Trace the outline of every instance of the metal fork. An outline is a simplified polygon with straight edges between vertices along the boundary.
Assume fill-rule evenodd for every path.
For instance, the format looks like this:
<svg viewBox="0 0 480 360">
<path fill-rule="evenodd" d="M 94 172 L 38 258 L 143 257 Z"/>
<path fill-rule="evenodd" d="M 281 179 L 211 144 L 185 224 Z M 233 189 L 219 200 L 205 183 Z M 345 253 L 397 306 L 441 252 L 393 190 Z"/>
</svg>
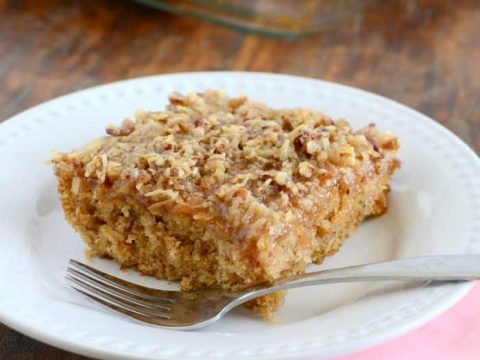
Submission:
<svg viewBox="0 0 480 360">
<path fill-rule="evenodd" d="M 271 283 L 259 284 L 234 293 L 218 289 L 210 289 L 187 292 L 158 290 L 131 283 L 100 271 L 74 260 L 70 260 L 66 275 L 70 287 L 89 298 L 131 318 L 161 327 L 187 330 L 201 328 L 217 321 L 236 306 L 263 295 L 292 288 L 332 283 L 370 281 L 462 281 L 480 279 L 480 255 L 453 255 L 420 257 L 360 265 L 314 272 L 283 278 Z"/>
</svg>

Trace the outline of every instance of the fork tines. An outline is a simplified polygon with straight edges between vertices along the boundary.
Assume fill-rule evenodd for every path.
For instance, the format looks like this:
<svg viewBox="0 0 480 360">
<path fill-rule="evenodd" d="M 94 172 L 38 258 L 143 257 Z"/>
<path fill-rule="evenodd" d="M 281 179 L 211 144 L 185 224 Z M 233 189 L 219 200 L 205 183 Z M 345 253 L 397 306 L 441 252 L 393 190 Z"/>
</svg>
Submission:
<svg viewBox="0 0 480 360">
<path fill-rule="evenodd" d="M 70 260 L 66 277 L 70 287 L 87 297 L 109 308 L 128 316 L 139 320 L 162 325 L 171 318 L 172 305 L 175 303 L 174 292 L 153 289 L 134 284 L 92 268 L 89 266 L 74 260 Z"/>
</svg>

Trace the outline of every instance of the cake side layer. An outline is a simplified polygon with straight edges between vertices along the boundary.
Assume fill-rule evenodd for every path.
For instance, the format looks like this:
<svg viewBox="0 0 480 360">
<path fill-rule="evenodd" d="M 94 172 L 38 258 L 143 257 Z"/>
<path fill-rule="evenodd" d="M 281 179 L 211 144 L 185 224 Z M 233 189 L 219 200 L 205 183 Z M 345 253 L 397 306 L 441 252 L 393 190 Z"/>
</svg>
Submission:
<svg viewBox="0 0 480 360">
<path fill-rule="evenodd" d="M 290 214 L 279 211 L 269 211 L 255 202 L 235 197 L 229 202 L 218 201 L 209 209 L 196 207 L 194 202 L 178 204 L 167 203 L 162 207 L 156 206 L 153 210 L 141 198 L 126 190 L 122 194 L 103 184 L 97 184 L 79 176 L 74 164 L 67 159 L 63 163 L 58 161 L 56 169 L 59 180 L 59 190 L 67 219 L 86 241 L 95 255 L 115 258 L 122 266 L 135 266 L 144 273 L 175 281 L 182 281 L 185 289 L 209 286 L 231 287 L 237 285 L 244 286 L 300 272 L 311 262 L 321 262 L 325 256 L 333 254 L 342 242 L 365 217 L 380 214 L 386 209 L 386 196 L 390 179 L 390 172 L 368 179 L 360 186 L 356 184 L 348 187 L 342 182 L 310 192 L 302 199 L 303 205 Z"/>
<path fill-rule="evenodd" d="M 332 218 L 327 231 L 321 216 L 307 225 L 297 226 L 297 232 L 289 231 L 281 238 L 269 239 L 277 244 L 275 253 L 267 257 L 270 261 L 258 261 L 265 252 L 262 248 L 268 240 L 266 236 L 259 233 L 254 243 L 255 249 L 245 249 L 232 241 L 232 233 L 217 231 L 226 226 L 212 225 L 208 230 L 208 222 L 201 226 L 194 221 L 193 214 L 188 217 L 172 210 L 171 217 L 160 219 L 137 201 L 128 197 L 103 201 L 95 193 L 104 191 L 84 180 L 76 194 L 71 190 L 73 177 L 64 172 L 59 174 L 60 180 L 59 188 L 67 219 L 86 241 L 93 255 L 112 258 L 124 266 L 134 266 L 143 274 L 173 281 L 181 281 L 183 290 L 216 286 L 233 289 L 264 281 L 271 281 L 279 277 L 294 275 L 303 272 L 309 263 L 323 261 L 324 257 L 337 252 L 345 239 L 365 217 L 379 214 L 385 210 L 387 191 L 390 178 L 386 176 L 372 180 L 359 192 L 350 195 L 344 199 L 329 202 L 338 206 L 331 210 L 337 215 Z M 281 294 L 275 294 L 263 299 L 251 302 L 250 306 L 269 318 L 282 302 Z"/>
</svg>

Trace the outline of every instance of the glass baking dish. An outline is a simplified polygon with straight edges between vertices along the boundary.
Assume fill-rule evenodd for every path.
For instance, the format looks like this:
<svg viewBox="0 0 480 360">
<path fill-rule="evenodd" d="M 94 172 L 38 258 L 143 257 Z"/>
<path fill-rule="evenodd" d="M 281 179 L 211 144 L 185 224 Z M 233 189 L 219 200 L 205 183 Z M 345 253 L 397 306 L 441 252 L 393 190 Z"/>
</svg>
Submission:
<svg viewBox="0 0 480 360">
<path fill-rule="evenodd" d="M 268 35 L 286 38 L 294 38 L 317 33 L 340 24 L 370 2 L 372 0 L 134 0 L 150 6 L 177 14 L 190 16 L 242 30 L 262 35 Z"/>
</svg>

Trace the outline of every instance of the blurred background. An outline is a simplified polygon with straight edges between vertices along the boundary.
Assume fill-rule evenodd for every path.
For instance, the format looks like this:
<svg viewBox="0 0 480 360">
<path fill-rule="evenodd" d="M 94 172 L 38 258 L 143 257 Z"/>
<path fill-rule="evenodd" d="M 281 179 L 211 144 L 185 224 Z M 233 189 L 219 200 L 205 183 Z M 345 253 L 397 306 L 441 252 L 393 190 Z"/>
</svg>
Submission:
<svg viewBox="0 0 480 360">
<path fill-rule="evenodd" d="M 262 33 L 269 33 L 275 36 L 259 36 L 186 16 L 180 16 L 128 0 L 89 0 L 77 1 L 55 0 L 30 1 L 20 0 L 0 0 L 0 83 L 2 90 L 0 97 L 0 120 L 5 119 L 23 109 L 56 96 L 94 85 L 137 76 L 185 71 L 222 70 L 264 71 L 300 75 L 334 81 L 376 92 L 404 103 L 427 114 L 450 128 L 478 151 L 480 147 L 480 139 L 474 135 L 479 132 L 480 40 L 478 29 L 480 22 L 480 1 L 476 0 L 317 0 L 266 0 L 254 1 L 224 0 L 140 1 L 182 13 L 188 13 Z"/>
<path fill-rule="evenodd" d="M 427 114 L 457 134 L 478 153 L 480 149 L 480 0 L 472 0 L 176 0 L 86 0 L 78 1 L 56 0 L 0 0 L 0 122 L 29 107 L 57 96 L 88 87 L 131 77 L 186 71 L 211 71 L 222 70 L 274 72 L 305 76 L 333 81 L 369 90 L 396 100 Z M 0 359 L 75 359 L 80 357 L 68 354 L 26 338 L 0 325 Z"/>
</svg>

